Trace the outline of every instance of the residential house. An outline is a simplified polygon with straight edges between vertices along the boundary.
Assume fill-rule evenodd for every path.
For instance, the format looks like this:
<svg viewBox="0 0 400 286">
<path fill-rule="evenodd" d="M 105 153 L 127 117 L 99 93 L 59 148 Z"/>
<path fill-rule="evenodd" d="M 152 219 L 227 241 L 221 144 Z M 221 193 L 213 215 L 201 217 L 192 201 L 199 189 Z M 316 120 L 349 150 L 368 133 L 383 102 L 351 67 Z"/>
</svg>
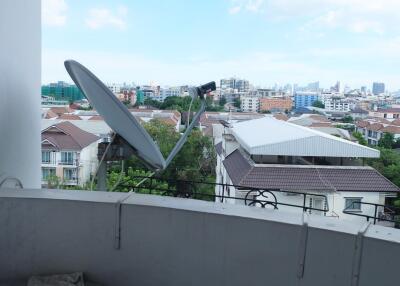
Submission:
<svg viewBox="0 0 400 286">
<path fill-rule="evenodd" d="M 326 117 L 322 115 L 312 114 L 304 114 L 297 117 L 293 117 L 289 118 L 288 122 L 298 125 L 310 128 L 327 134 L 342 138 L 347 140 L 356 141 L 351 135 L 349 131 L 342 128 L 336 127 L 335 123 Z"/>
<path fill-rule="evenodd" d="M 388 108 L 384 109 L 377 109 L 369 112 L 369 116 L 371 117 L 375 117 L 387 119 L 399 119 L 400 117 L 400 108 Z"/>
<path fill-rule="evenodd" d="M 356 124 L 356 130 L 362 134 L 369 145 L 377 145 L 384 134 L 385 133 L 389 133 L 393 134 L 394 138 L 396 139 L 400 138 L 400 119 L 393 120 L 389 120 L 381 118 L 368 118 L 358 121 Z"/>
<path fill-rule="evenodd" d="M 44 129 L 41 134 L 42 138 L 42 185 L 45 186 L 48 184 L 48 179 L 52 176 L 57 176 L 64 185 L 77 186 L 82 186 L 89 181 L 91 176 L 94 173 L 98 163 L 97 156 L 97 144 L 100 138 L 77 127 L 68 121 L 65 121 L 60 123 L 52 125 Z"/>
<path fill-rule="evenodd" d="M 363 218 L 343 213 L 344 208 L 356 214 L 365 214 L 374 215 L 374 208 L 361 203 L 378 203 L 383 204 L 396 196 L 400 189 L 388 180 L 373 168 L 364 166 L 359 158 L 377 158 L 381 155 L 378 150 L 367 147 L 311 129 L 269 117 L 237 123 L 225 128 L 223 139 L 216 147 L 218 155 L 217 159 L 216 182 L 221 183 L 235 185 L 228 188 L 217 186 L 215 191 L 217 195 L 243 198 L 242 203 L 246 203 L 246 199 L 266 199 L 258 192 L 250 192 L 252 188 L 263 190 L 271 190 L 277 201 L 284 204 L 303 205 L 317 209 L 330 208 L 327 212 L 308 210 L 312 214 L 362 221 Z M 303 209 L 278 205 L 278 208 L 301 213 Z M 237 200 L 224 199 L 225 203 L 238 203 Z M 383 215 L 384 209 L 377 210 Z M 269 200 L 275 200 L 270 195 Z"/>
</svg>

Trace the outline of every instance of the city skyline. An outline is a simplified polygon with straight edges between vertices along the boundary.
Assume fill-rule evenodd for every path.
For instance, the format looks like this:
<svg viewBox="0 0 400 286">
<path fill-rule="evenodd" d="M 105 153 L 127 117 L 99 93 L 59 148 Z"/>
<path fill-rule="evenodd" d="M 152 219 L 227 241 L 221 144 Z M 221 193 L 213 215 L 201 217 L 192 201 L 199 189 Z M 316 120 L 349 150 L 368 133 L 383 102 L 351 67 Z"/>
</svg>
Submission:
<svg viewBox="0 0 400 286">
<path fill-rule="evenodd" d="M 61 80 L 69 81 L 63 66 L 64 59 L 75 58 L 95 71 L 104 82 L 120 82 L 154 83 L 171 86 L 198 83 L 234 76 L 247 79 L 256 86 L 283 85 L 287 83 L 303 85 L 320 80 L 321 86 L 328 88 L 338 80 L 354 88 L 366 86 L 371 90 L 373 82 L 385 82 L 388 90 L 394 91 L 400 89 L 399 74 L 396 68 L 400 63 L 400 57 L 397 52 L 400 47 L 399 21 L 393 12 L 400 8 L 400 3 L 389 0 L 380 2 L 352 0 L 348 1 L 313 0 L 306 3 L 299 1 L 264 1 L 260 0 L 248 1 L 183 1 L 175 0 L 164 3 L 160 1 L 104 1 L 44 0 L 43 5 L 43 59 L 42 82 L 46 83 Z"/>
</svg>

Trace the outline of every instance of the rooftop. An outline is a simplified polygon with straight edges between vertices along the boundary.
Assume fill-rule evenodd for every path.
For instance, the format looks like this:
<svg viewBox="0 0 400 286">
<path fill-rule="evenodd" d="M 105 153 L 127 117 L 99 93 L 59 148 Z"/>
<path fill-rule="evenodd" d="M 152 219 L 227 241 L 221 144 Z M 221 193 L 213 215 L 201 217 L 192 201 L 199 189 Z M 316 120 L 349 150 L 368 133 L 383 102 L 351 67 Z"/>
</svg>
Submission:
<svg viewBox="0 0 400 286">
<path fill-rule="evenodd" d="M 50 148 L 55 148 L 58 150 L 81 150 L 84 148 L 100 139 L 100 138 L 96 136 L 77 127 L 68 121 L 66 121 L 50 126 L 42 131 L 42 143 Z"/>
<path fill-rule="evenodd" d="M 379 151 L 372 148 L 367 147 L 322 132 L 269 117 L 262 118 L 233 124 L 232 133 L 240 144 L 249 154 L 256 155 L 274 155 L 297 156 L 342 157 L 371 158 L 375 158 L 379 157 Z"/>
<path fill-rule="evenodd" d="M 251 162 L 238 150 L 227 156 L 223 163 L 234 185 L 244 186 L 254 188 L 276 189 L 294 191 L 325 191 L 378 192 L 400 192 L 400 189 L 374 169 L 370 167 L 326 166 L 290 165 L 282 165 L 272 164 L 268 165 L 262 164 L 255 164 Z"/>
</svg>

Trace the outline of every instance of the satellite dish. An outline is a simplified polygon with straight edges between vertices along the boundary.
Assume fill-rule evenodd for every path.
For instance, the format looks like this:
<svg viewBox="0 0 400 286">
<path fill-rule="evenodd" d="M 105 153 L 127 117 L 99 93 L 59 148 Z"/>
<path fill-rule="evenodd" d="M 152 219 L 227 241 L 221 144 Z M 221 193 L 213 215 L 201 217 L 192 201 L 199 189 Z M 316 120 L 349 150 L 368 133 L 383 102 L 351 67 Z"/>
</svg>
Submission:
<svg viewBox="0 0 400 286">
<path fill-rule="evenodd" d="M 109 126 L 113 130 L 127 141 L 136 151 L 139 158 L 155 169 L 164 169 L 166 165 L 165 161 L 158 147 L 147 132 L 129 111 L 116 97 L 97 77 L 81 64 L 73 60 L 69 60 L 64 63 L 67 70 L 72 79 L 85 95 L 91 104 L 104 119 Z"/>
<path fill-rule="evenodd" d="M 158 147 L 149 134 L 129 111 L 116 97 L 97 77 L 81 64 L 73 60 L 67 60 L 64 64 L 71 78 L 87 98 L 91 104 L 105 120 L 107 124 L 135 150 L 135 154 L 147 165 L 156 170 L 161 170 L 165 169 L 182 147 L 191 131 L 205 110 L 205 104 L 204 95 L 209 92 L 216 89 L 215 81 L 193 89 L 193 98 L 199 96 L 202 100 L 202 104 L 199 112 L 197 112 L 192 122 L 171 152 L 165 161 Z"/>
</svg>

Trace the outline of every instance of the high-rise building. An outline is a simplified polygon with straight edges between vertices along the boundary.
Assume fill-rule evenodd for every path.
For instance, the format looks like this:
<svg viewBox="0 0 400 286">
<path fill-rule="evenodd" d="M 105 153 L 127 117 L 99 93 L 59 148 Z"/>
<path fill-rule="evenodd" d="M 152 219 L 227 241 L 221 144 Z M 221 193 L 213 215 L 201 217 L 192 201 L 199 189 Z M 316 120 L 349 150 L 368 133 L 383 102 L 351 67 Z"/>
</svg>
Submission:
<svg viewBox="0 0 400 286">
<path fill-rule="evenodd" d="M 317 92 L 296 92 L 294 96 L 295 108 L 298 108 L 312 106 L 312 104 L 316 101 L 320 99 L 320 94 Z"/>
<path fill-rule="evenodd" d="M 367 87 L 366 86 L 362 86 L 361 88 L 361 92 L 362 94 L 366 94 L 367 92 Z"/>
<path fill-rule="evenodd" d="M 320 88 L 320 86 L 319 81 L 311 83 L 310 82 L 307 86 L 307 90 L 310 91 L 318 92 Z"/>
<path fill-rule="evenodd" d="M 249 81 L 247 80 L 235 78 L 232 78 L 228 79 L 221 79 L 220 84 L 221 89 L 236 89 L 240 92 L 245 92 L 249 91 L 250 87 Z"/>
<path fill-rule="evenodd" d="M 135 91 L 136 97 L 136 103 L 138 103 L 140 105 L 144 103 L 144 93 L 141 89 L 140 91 L 140 87 L 137 87 Z"/>
<path fill-rule="evenodd" d="M 372 91 L 374 95 L 378 95 L 384 93 L 385 93 L 385 84 L 380 82 L 374 82 L 373 85 Z"/>
<path fill-rule="evenodd" d="M 343 91 L 342 85 L 340 81 L 336 81 L 338 82 L 332 87 L 331 86 L 331 91 L 334 92 L 335 92 L 339 93 Z"/>
<path fill-rule="evenodd" d="M 41 94 L 45 96 L 49 96 L 54 98 L 57 100 L 66 100 L 71 102 L 79 100 L 82 100 L 84 97 L 83 93 L 80 90 L 76 85 L 72 85 L 64 82 L 60 81 L 56 83 L 51 83 L 48 85 L 43 85 L 41 89 Z"/>
</svg>

